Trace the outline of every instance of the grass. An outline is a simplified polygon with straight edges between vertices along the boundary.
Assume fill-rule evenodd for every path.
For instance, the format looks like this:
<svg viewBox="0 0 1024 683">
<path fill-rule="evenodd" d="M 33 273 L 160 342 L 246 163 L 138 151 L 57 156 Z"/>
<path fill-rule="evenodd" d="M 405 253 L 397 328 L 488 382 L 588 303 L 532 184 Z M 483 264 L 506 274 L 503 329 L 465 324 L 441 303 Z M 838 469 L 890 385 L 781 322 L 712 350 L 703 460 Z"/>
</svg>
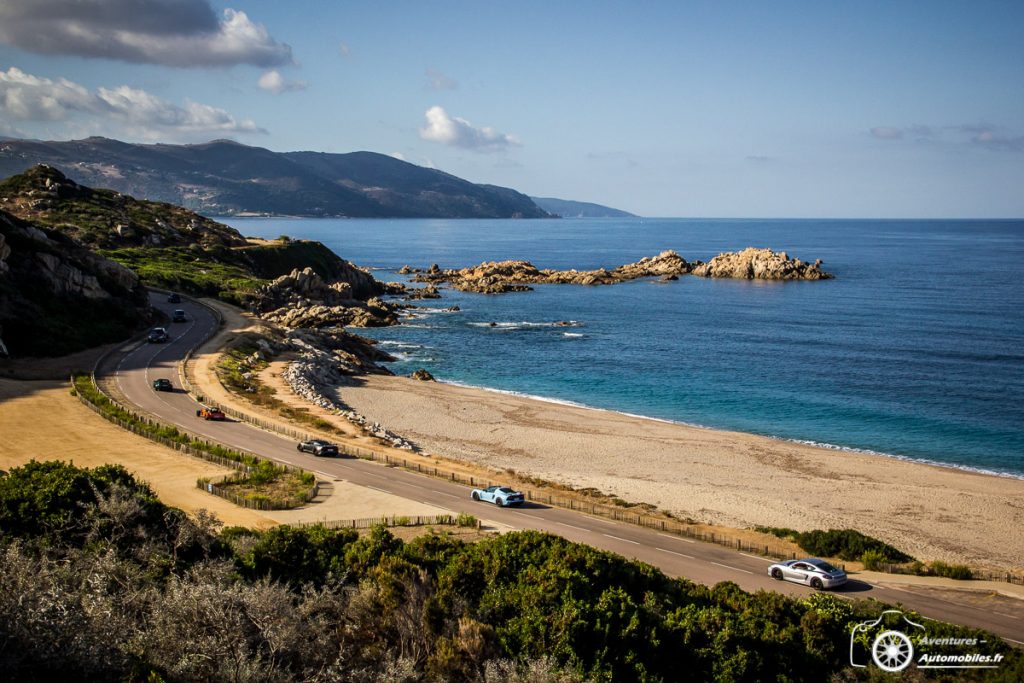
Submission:
<svg viewBox="0 0 1024 683">
<path fill-rule="evenodd" d="M 233 252 L 225 248 L 221 254 L 194 247 L 131 247 L 102 250 L 103 255 L 135 271 L 146 285 L 203 296 L 214 296 L 228 302 L 240 305 L 259 287 L 268 281 L 256 277 L 244 266 L 232 262 Z"/>
<path fill-rule="evenodd" d="M 203 453 L 235 462 L 250 468 L 247 473 L 234 476 L 216 486 L 220 488 L 234 488 L 233 493 L 251 500 L 262 497 L 281 508 L 297 507 L 305 502 L 304 496 L 315 483 L 315 477 L 311 472 L 296 471 L 252 455 L 193 438 L 173 426 L 168 426 L 144 419 L 112 401 L 97 388 L 87 373 L 77 373 L 73 379 L 73 392 L 95 406 L 103 415 L 130 426 L 133 431 L 154 440 L 181 444 Z M 199 483 L 204 486 L 209 480 L 201 479 Z"/>
</svg>

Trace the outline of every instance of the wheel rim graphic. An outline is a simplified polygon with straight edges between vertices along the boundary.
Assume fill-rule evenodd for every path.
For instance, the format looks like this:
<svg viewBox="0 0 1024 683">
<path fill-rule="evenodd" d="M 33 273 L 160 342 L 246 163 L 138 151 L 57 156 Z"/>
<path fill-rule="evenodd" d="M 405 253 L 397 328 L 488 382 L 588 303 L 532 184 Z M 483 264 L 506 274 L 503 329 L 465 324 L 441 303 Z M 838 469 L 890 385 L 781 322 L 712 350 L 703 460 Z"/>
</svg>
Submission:
<svg viewBox="0 0 1024 683">
<path fill-rule="evenodd" d="M 908 667 L 912 660 L 914 649 L 910 639 L 902 632 L 892 630 L 881 633 L 874 641 L 872 647 L 872 658 L 877 666 L 887 672 L 898 672 Z"/>
</svg>

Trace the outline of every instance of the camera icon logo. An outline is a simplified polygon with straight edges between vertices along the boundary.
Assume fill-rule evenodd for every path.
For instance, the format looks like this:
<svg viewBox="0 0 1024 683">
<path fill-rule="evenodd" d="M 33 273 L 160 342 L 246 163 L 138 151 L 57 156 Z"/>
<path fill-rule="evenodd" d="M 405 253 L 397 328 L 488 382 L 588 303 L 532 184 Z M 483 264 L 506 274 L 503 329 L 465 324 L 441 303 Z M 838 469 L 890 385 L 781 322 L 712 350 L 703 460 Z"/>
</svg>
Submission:
<svg viewBox="0 0 1024 683">
<path fill-rule="evenodd" d="M 877 619 L 861 622 L 852 628 L 850 638 L 850 666 L 865 669 L 868 665 L 868 657 L 882 670 L 888 672 L 900 672 L 910 666 L 914 659 L 914 644 L 912 636 L 922 636 L 925 630 L 924 626 L 907 618 L 900 610 L 886 610 Z"/>
</svg>

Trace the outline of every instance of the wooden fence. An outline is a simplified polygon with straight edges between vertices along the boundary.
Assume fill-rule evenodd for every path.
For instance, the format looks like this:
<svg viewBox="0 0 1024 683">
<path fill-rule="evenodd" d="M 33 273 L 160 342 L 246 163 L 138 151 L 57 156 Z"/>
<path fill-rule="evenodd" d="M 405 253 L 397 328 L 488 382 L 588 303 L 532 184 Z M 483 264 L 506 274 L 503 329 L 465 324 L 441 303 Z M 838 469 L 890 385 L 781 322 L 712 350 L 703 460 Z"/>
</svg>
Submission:
<svg viewBox="0 0 1024 683">
<path fill-rule="evenodd" d="M 459 517 L 454 515 L 436 515 L 434 516 L 399 516 L 327 521 L 321 522 L 305 522 L 290 525 L 303 527 L 320 526 L 333 529 L 347 528 L 360 529 L 371 528 L 381 524 L 388 527 L 405 527 L 441 525 L 450 526 L 467 526 L 459 524 Z M 481 526 L 480 521 L 476 518 L 472 526 L 479 530 Z"/>
</svg>

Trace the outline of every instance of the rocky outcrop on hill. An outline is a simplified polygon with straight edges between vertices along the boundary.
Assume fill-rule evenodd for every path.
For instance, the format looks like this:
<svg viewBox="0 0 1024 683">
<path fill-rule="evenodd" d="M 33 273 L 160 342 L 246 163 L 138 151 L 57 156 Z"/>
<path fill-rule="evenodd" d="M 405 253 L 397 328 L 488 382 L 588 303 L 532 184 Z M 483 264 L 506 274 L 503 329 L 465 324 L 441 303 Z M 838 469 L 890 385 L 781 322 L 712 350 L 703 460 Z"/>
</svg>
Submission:
<svg viewBox="0 0 1024 683">
<path fill-rule="evenodd" d="M 145 291 L 132 271 L 89 250 L 65 234 L 21 220 L 0 210 L 0 324 L 4 331 L 4 345 L 12 356 L 41 356 L 62 355 L 93 346 L 122 339 L 149 319 L 149 310 Z"/>
<path fill-rule="evenodd" d="M 812 263 L 806 263 L 798 259 L 790 258 L 786 252 L 776 252 L 766 248 L 761 249 L 749 247 L 741 251 L 722 253 L 705 263 L 695 265 L 690 273 L 699 277 L 777 280 L 814 280 L 829 279 L 834 276 L 820 269 L 822 263 L 820 259 Z"/>
<path fill-rule="evenodd" d="M 24 219 L 62 231 L 84 245 L 102 248 L 150 246 L 168 247 L 196 245 L 205 249 L 241 246 L 247 242 L 235 229 L 174 205 L 140 200 L 111 190 L 95 189 L 78 184 L 53 166 L 38 165 L 0 182 L 0 208 Z"/>
<path fill-rule="evenodd" d="M 477 266 L 456 270 L 442 270 L 435 264 L 425 271 L 410 269 L 406 271 L 414 273 L 413 279 L 420 282 L 435 283 L 446 282 L 458 290 L 485 293 L 499 293 L 513 291 L 529 291 L 531 284 L 560 284 L 607 285 L 647 277 L 680 275 L 689 272 L 690 265 L 674 251 L 666 251 L 652 257 L 646 257 L 637 262 L 620 266 L 612 270 L 600 269 L 590 271 L 539 269 L 529 261 L 515 260 L 483 263 Z"/>
<path fill-rule="evenodd" d="M 366 301 L 357 299 L 353 291 L 353 282 L 363 289 L 367 288 L 362 275 L 375 282 L 369 274 L 354 267 L 351 280 L 327 282 L 310 267 L 301 270 L 297 269 L 258 289 L 252 297 L 252 311 L 264 319 L 291 328 L 318 328 L 340 326 L 373 327 L 388 326 L 398 322 L 394 313 L 395 307 L 377 298 L 371 298 Z"/>
</svg>

